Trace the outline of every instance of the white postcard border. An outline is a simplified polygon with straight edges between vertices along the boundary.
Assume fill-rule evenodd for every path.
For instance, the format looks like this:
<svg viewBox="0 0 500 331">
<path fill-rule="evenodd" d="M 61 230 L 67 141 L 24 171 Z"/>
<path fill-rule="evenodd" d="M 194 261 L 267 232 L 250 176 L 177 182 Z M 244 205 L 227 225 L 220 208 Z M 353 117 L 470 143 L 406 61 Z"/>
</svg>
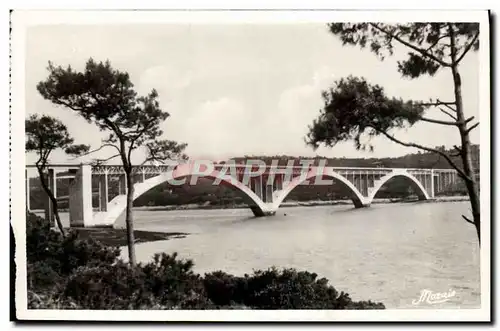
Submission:
<svg viewBox="0 0 500 331">
<path fill-rule="evenodd" d="M 489 19 L 487 11 L 444 11 L 403 10 L 399 11 L 212 11 L 115 11 L 15 11 L 11 18 L 12 22 L 11 131 L 11 223 L 13 227 L 16 241 L 15 263 L 17 268 L 16 289 L 17 318 L 22 319 L 51 320 L 101 320 L 188 321 L 361 321 L 365 320 L 378 321 L 486 321 L 490 319 L 490 180 L 490 83 Z M 169 311 L 107 311 L 63 310 L 27 310 L 27 304 L 25 222 L 21 215 L 25 215 L 25 156 L 24 152 L 25 68 L 25 47 L 26 29 L 30 26 L 44 24 L 120 24 L 186 23 L 199 24 L 216 23 L 221 24 L 327 22 L 333 21 L 377 21 L 394 22 L 417 21 L 455 21 L 480 22 L 480 108 L 480 135 L 481 153 L 480 158 L 481 180 L 481 212 L 483 221 L 481 225 L 482 241 L 481 246 L 481 309 L 429 309 L 369 311 L 289 310 L 265 311 L 261 310 L 199 311 L 181 310 Z"/>
</svg>

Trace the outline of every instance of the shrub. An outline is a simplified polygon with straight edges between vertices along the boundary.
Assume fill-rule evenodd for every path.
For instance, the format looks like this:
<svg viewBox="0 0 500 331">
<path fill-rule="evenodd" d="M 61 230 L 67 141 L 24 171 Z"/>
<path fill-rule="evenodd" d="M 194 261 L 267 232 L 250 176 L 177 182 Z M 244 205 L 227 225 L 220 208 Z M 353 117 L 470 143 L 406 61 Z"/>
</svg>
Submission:
<svg viewBox="0 0 500 331">
<path fill-rule="evenodd" d="M 356 302 L 352 301 L 347 305 L 347 309 L 354 310 L 362 310 L 381 309 L 385 309 L 385 306 L 381 303 L 374 302 L 370 300 L 368 301 L 362 301 Z"/>
<path fill-rule="evenodd" d="M 78 238 L 78 234 L 73 231 L 68 232 L 66 236 L 52 229 L 49 222 L 42 218 L 32 213 L 27 213 L 26 218 L 26 229 L 27 267 L 28 288 L 32 290 L 35 289 L 39 292 L 44 291 L 48 294 L 54 294 L 59 290 L 51 288 L 57 286 L 61 286 L 65 278 L 69 275 L 76 269 L 82 266 L 92 267 L 102 265 L 109 265 L 115 263 L 120 253 L 119 247 L 109 247 L 91 239 L 82 240 Z"/>
<path fill-rule="evenodd" d="M 70 231 L 64 237 L 58 232 L 52 229 L 47 221 L 33 214 L 29 213 L 27 216 L 27 233 L 26 237 L 27 251 L 27 263 L 42 263 L 46 265 L 44 268 L 51 268 L 57 273 L 61 275 L 67 275 L 80 266 L 95 266 L 103 264 L 111 264 L 115 262 L 120 253 L 120 248 L 106 246 L 92 239 L 80 240 L 76 231 Z"/>
<path fill-rule="evenodd" d="M 38 261 L 36 262 L 28 263 L 27 268 L 27 281 L 28 289 L 38 289 L 38 290 L 50 288 L 56 284 L 59 284 L 63 279 L 60 274 L 55 271 L 52 267 L 43 261 Z"/>
<path fill-rule="evenodd" d="M 109 265 L 116 262 L 121 250 L 117 247 L 109 247 L 104 245 L 97 241 L 90 238 L 83 240 L 79 239 L 77 232 L 69 232 L 60 244 L 59 248 L 55 250 L 53 257 L 59 262 L 59 272 L 62 274 L 68 274 L 77 268 L 82 266 L 91 267 L 103 265 Z"/>
<path fill-rule="evenodd" d="M 228 306 L 236 304 L 243 304 L 245 301 L 245 290 L 246 280 L 241 277 L 237 277 L 226 273 L 222 271 L 217 271 L 206 274 L 203 280 L 204 289 L 209 299 L 217 306 Z"/>
<path fill-rule="evenodd" d="M 208 300 L 203 299 L 206 297 L 202 281 L 200 275 L 194 273 L 192 269 L 194 265 L 191 260 L 179 260 L 176 252 L 171 255 L 163 254 L 155 254 L 152 262 L 148 263 L 141 267 L 144 274 L 146 287 L 157 299 L 161 305 L 195 309 L 200 305 L 207 304 Z"/>
<path fill-rule="evenodd" d="M 57 295 L 53 293 L 36 293 L 30 290 L 28 292 L 28 308 L 31 309 L 85 309 L 79 305 L 67 298 L 62 297 Z"/>
<path fill-rule="evenodd" d="M 63 239 L 60 233 L 51 230 L 50 223 L 44 219 L 32 213 L 26 213 L 26 240 L 27 262 L 35 262 L 43 260 L 50 255 L 54 248 L 53 245 L 55 244 L 59 245 L 59 242 Z"/>
<path fill-rule="evenodd" d="M 339 292 L 329 285 L 326 278 L 317 279 L 317 274 L 293 269 L 287 269 L 279 270 L 274 268 L 262 271 L 255 271 L 253 275 L 241 277 L 236 277 L 220 271 L 206 274 L 204 280 L 205 290 L 209 299 L 217 306 L 236 305 L 244 306 L 256 309 L 384 309 L 383 304 L 369 301 L 353 302 L 347 293 Z"/>
<path fill-rule="evenodd" d="M 332 286 L 328 286 L 328 282 L 325 278 L 317 279 L 317 274 L 304 271 L 299 272 L 293 269 L 284 269 L 280 271 L 274 268 L 263 271 L 256 271 L 253 276 L 248 277 L 248 293 L 251 295 L 247 298 L 249 306 L 262 309 L 325 309 L 344 309 L 350 300 L 347 294 L 342 292 L 339 294 Z"/>
<path fill-rule="evenodd" d="M 113 265 L 104 265 L 93 267 L 82 267 L 76 270 L 70 277 L 62 290 L 61 295 L 88 309 L 206 309 L 213 306 L 206 296 L 200 276 L 192 272 L 192 261 L 177 260 L 177 255 L 157 254 L 152 262 L 145 265 L 138 265 L 134 268 L 120 260 Z"/>
<path fill-rule="evenodd" d="M 141 306 L 154 304 L 152 299 L 145 290 L 144 281 L 144 274 L 138 267 L 131 267 L 127 264 L 121 261 L 113 265 L 106 266 L 80 267 L 70 276 L 61 292 L 61 296 L 71 299 L 79 305 L 88 309 L 136 309 Z"/>
</svg>

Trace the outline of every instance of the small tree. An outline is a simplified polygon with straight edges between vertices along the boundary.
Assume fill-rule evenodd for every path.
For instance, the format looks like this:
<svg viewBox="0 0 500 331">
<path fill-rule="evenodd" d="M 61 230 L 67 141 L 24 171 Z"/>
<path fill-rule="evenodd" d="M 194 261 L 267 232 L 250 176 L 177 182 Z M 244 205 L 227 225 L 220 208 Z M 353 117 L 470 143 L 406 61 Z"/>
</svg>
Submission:
<svg viewBox="0 0 500 331">
<path fill-rule="evenodd" d="M 155 89 L 145 96 L 138 96 L 130 79 L 128 73 L 113 69 L 108 61 L 96 63 L 93 59 L 89 59 L 83 71 L 79 72 L 68 66 L 67 68 L 57 67 L 50 63 L 48 68 L 49 74 L 48 78 L 37 85 L 37 89 L 44 98 L 54 103 L 68 108 L 76 112 L 88 121 L 97 125 L 100 130 L 109 132 L 109 136 L 105 139 L 100 147 L 90 153 L 108 147 L 115 151 L 111 157 L 97 161 L 104 162 L 119 157 L 123 166 L 127 184 L 126 223 L 129 261 L 132 266 L 136 264 L 134 245 L 133 218 L 132 210 L 134 195 L 134 185 L 132 173 L 133 164 L 131 158 L 133 151 L 142 146 L 147 149 L 147 156 L 144 162 L 151 161 L 162 161 L 175 158 L 185 158 L 183 152 L 187 145 L 167 140 L 157 140 L 163 133 L 159 125 L 169 117 L 168 113 L 161 110 L 158 100 L 158 94 Z"/>
<path fill-rule="evenodd" d="M 373 146 L 361 142 L 362 135 L 374 136 L 381 135 L 400 145 L 416 148 L 441 155 L 458 173 L 465 183 L 470 198 L 473 220 L 463 216 L 465 220 L 475 226 L 480 242 L 480 210 L 478 184 L 475 177 L 475 172 L 471 157 L 471 145 L 469 134 L 479 123 L 472 124 L 474 117 L 466 118 L 462 101 L 461 78 L 459 72 L 459 65 L 469 51 L 479 49 L 479 23 L 418 23 L 393 25 L 377 23 L 337 23 L 329 25 L 330 32 L 341 39 L 344 45 L 356 45 L 363 49 L 367 46 L 382 60 L 388 55 L 392 55 L 395 43 L 405 46 L 409 51 L 407 59 L 398 62 L 398 70 L 404 77 L 417 78 L 423 75 L 433 76 L 440 70 L 448 69 L 451 73 L 454 92 L 454 100 L 450 101 L 432 100 L 425 102 L 406 101 L 386 96 L 382 87 L 370 84 L 362 78 L 352 77 L 343 78 L 336 82 L 333 87 L 323 92 L 324 106 L 318 118 L 313 123 L 306 139 L 307 143 L 317 148 L 321 142 L 330 147 L 340 141 L 354 140 L 358 150 Z M 454 145 L 455 151 L 451 154 L 441 149 L 432 148 L 415 143 L 402 141 L 390 133 L 391 130 L 410 126 L 421 121 L 446 126 L 456 127 L 461 139 L 460 146 Z M 426 111 L 438 109 L 449 117 L 451 121 L 438 120 L 424 116 Z M 459 156 L 461 160 L 460 164 L 453 161 L 452 156 Z"/>
<path fill-rule="evenodd" d="M 51 202 L 54 215 L 57 225 L 62 234 L 64 235 L 64 229 L 58 211 L 58 202 L 47 181 L 46 175 L 47 165 L 50 155 L 55 149 L 62 149 L 69 154 L 81 153 L 87 151 L 89 147 L 85 145 L 73 145 L 74 139 L 69 134 L 66 126 L 59 120 L 46 115 L 41 116 L 34 114 L 25 120 L 26 143 L 25 147 L 27 152 L 35 152 L 38 156 L 36 163 L 36 167 L 38 172 L 41 184 Z"/>
</svg>

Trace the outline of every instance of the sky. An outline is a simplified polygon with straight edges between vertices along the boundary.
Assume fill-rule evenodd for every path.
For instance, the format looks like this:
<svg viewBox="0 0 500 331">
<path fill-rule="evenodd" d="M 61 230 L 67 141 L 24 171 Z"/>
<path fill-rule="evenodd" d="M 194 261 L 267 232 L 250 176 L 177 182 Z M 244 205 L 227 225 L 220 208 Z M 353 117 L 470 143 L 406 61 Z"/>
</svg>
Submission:
<svg viewBox="0 0 500 331">
<path fill-rule="evenodd" d="M 385 157 L 398 156 L 418 151 L 395 144 L 382 137 L 372 139 L 375 151 L 356 151 L 353 142 L 340 143 L 332 148 L 322 147 L 315 151 L 303 142 L 309 126 L 318 115 L 322 104 L 321 91 L 332 85 L 336 80 L 349 75 L 364 77 L 369 83 L 383 85 L 387 95 L 409 99 L 426 101 L 430 98 L 452 101 L 453 87 L 451 74 L 448 69 L 432 77 L 424 77 L 414 80 L 403 78 L 397 71 L 397 60 L 404 58 L 407 52 L 405 48 L 397 47 L 394 56 L 381 61 L 370 51 L 343 45 L 338 38 L 329 33 L 325 24 L 313 23 L 290 24 L 190 25 L 186 24 L 132 25 L 51 25 L 30 27 L 27 34 L 26 53 L 26 114 L 41 113 L 56 117 L 66 124 L 76 143 L 88 144 L 97 149 L 105 134 L 68 109 L 53 105 L 41 97 L 36 89 L 37 83 L 47 78 L 47 62 L 82 69 L 90 57 L 97 61 L 110 60 L 112 67 L 128 72 L 138 92 L 144 94 L 155 88 L 159 94 L 160 106 L 171 115 L 161 126 L 164 132 L 162 138 L 187 143 L 186 153 L 192 158 L 220 160 L 243 155 L 281 155 L 339 157 Z M 461 142 L 456 128 L 428 123 L 420 123 L 408 130 L 394 131 L 394 135 L 402 140 L 415 142 L 432 147 L 439 145 L 450 147 Z M 478 103 L 479 55 L 470 51 L 460 66 L 463 84 L 463 96 L 466 115 L 479 118 Z M 76 162 L 59 151 L 51 156 L 51 162 Z M 447 120 L 447 116 L 436 110 L 430 110 L 426 117 Z M 92 157 L 104 157 L 112 155 L 113 150 L 103 150 Z M 471 135 L 472 143 L 479 143 L 479 127 Z M 27 163 L 35 162 L 37 156 L 29 154 Z M 91 157 L 83 157 L 77 161 L 87 162 Z M 134 159 L 139 162 L 142 156 L 139 152 Z"/>
</svg>

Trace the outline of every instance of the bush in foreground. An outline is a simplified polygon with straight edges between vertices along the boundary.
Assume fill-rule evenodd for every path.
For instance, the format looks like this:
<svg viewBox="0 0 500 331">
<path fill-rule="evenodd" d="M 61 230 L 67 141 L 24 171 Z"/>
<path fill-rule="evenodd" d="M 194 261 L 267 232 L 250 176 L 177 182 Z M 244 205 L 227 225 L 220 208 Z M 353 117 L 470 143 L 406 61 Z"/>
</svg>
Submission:
<svg viewBox="0 0 500 331">
<path fill-rule="evenodd" d="M 71 233 L 64 237 L 52 230 L 49 225 L 40 218 L 31 214 L 28 218 L 27 231 L 29 308 L 70 309 L 279 309 L 384 309 L 384 304 L 368 301 L 354 302 L 347 293 L 339 292 L 324 278 L 318 278 L 317 274 L 293 269 L 281 269 L 273 268 L 240 277 L 220 271 L 209 273 L 203 277 L 193 271 L 193 261 L 179 259 L 177 255 L 157 254 L 151 262 L 133 267 L 119 259 L 119 249 L 115 247 L 107 247 L 96 241 L 79 239 L 77 233 Z"/>
<path fill-rule="evenodd" d="M 26 236 L 27 259 L 28 265 L 28 288 L 42 288 L 54 286 L 61 283 L 61 279 L 69 275 L 77 268 L 83 266 L 92 267 L 90 266 L 109 265 L 115 263 L 120 253 L 119 247 L 109 247 L 91 239 L 82 240 L 78 238 L 77 232 L 71 231 L 63 237 L 61 233 L 53 230 L 48 222 L 32 213 L 27 213 Z"/>
<path fill-rule="evenodd" d="M 208 298 L 216 305 L 220 306 L 235 305 L 241 305 L 255 309 L 383 309 L 384 305 L 370 301 L 364 302 L 353 302 L 347 293 L 337 291 L 333 286 L 329 285 L 326 278 L 318 279 L 317 274 L 293 269 L 280 269 L 274 268 L 256 271 L 251 275 L 245 275 L 241 277 L 231 275 L 221 271 L 206 274 L 203 281 Z"/>
</svg>

